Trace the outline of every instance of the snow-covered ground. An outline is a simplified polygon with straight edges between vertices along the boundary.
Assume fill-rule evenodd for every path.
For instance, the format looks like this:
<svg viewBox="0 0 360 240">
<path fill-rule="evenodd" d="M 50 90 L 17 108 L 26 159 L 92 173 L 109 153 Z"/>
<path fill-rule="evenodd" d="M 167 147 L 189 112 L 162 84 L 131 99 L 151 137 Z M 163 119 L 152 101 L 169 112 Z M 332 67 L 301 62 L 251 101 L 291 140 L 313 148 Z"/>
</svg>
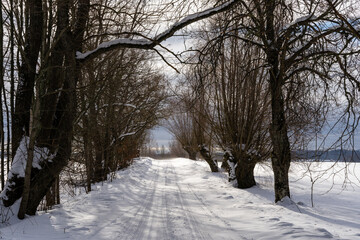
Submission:
<svg viewBox="0 0 360 240">
<path fill-rule="evenodd" d="M 257 178 L 258 186 L 245 190 L 236 189 L 228 183 L 225 173 L 211 173 L 206 163 L 187 159 L 157 160 L 142 158 L 127 169 L 119 172 L 115 181 L 94 185 L 94 190 L 89 194 L 83 194 L 67 200 L 53 210 L 0 228 L 1 239 L 117 239 L 127 239 L 131 240 L 144 239 L 168 240 L 177 239 L 215 239 L 325 239 L 360 239 L 360 193 L 359 180 L 352 173 L 360 174 L 360 164 L 349 165 L 351 184 L 344 185 L 343 179 L 328 173 L 319 180 L 315 177 L 322 172 L 315 172 L 314 199 L 315 207 L 311 208 L 310 193 L 311 182 L 308 174 L 303 174 L 308 165 L 293 163 L 291 171 L 291 183 L 292 199 L 280 204 L 274 204 L 271 170 L 267 167 L 257 167 L 255 173 Z M 329 167 L 332 163 L 313 164 L 309 167 L 317 170 Z M 334 171 L 339 170 L 339 176 L 344 174 L 339 165 Z"/>
</svg>

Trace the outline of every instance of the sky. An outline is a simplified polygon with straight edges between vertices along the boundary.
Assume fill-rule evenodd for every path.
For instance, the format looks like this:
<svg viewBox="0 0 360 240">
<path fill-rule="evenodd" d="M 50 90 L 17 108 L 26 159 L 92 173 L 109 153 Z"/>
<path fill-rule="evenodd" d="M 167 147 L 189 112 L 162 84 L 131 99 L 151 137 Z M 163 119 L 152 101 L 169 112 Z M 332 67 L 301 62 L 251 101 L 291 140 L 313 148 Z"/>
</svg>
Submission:
<svg viewBox="0 0 360 240">
<path fill-rule="evenodd" d="M 167 131 L 167 129 L 161 126 L 156 126 L 151 130 L 151 134 L 154 141 L 156 142 L 158 146 L 162 146 L 163 144 L 166 148 L 167 147 L 169 146 L 169 142 L 173 139 L 172 135 Z"/>
</svg>

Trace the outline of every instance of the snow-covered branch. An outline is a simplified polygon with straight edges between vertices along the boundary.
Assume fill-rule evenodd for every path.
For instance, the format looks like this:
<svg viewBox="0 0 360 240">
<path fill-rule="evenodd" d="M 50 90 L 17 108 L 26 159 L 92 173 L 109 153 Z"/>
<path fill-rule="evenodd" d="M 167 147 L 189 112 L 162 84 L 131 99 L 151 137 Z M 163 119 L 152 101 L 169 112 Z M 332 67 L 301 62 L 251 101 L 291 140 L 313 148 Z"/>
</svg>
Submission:
<svg viewBox="0 0 360 240">
<path fill-rule="evenodd" d="M 113 106 L 121 106 L 128 107 L 132 108 L 137 109 L 137 106 L 133 105 L 134 104 L 124 103 L 114 103 L 110 105 Z M 109 107 L 109 104 L 103 104 L 100 108 L 100 109 L 104 108 Z"/>
<path fill-rule="evenodd" d="M 316 42 L 320 39 L 326 38 L 328 36 L 334 33 L 340 32 L 344 28 L 341 26 L 336 26 L 334 27 L 333 27 L 326 29 L 319 33 L 316 33 L 310 40 L 299 47 L 293 54 L 286 58 L 287 64 L 289 66 L 303 53 L 307 50 Z"/>
<path fill-rule="evenodd" d="M 128 132 L 130 133 L 121 134 L 118 138 L 113 140 L 111 143 L 112 146 L 117 140 L 121 140 L 120 141 L 124 139 L 125 137 L 132 136 L 136 134 L 136 132 Z"/>
<path fill-rule="evenodd" d="M 154 37 L 153 39 L 132 39 L 128 38 L 122 39 L 117 39 L 102 43 L 95 49 L 84 53 L 77 52 L 76 57 L 79 61 L 85 61 L 94 58 L 103 53 L 105 53 L 115 49 L 122 48 L 152 49 L 153 48 L 172 36 L 179 30 L 195 22 L 225 11 L 232 8 L 236 4 L 242 0 L 231 0 L 217 7 L 210 8 L 206 10 L 197 13 L 191 14 L 181 20 L 170 27 L 170 28 Z"/>
<path fill-rule="evenodd" d="M 315 15 L 314 14 L 310 14 L 310 15 L 300 17 L 296 19 L 292 22 L 288 24 L 284 27 L 282 31 L 285 32 L 289 29 L 291 29 L 297 26 L 304 24 L 309 24 L 309 22 L 314 21 L 317 19 Z"/>
</svg>

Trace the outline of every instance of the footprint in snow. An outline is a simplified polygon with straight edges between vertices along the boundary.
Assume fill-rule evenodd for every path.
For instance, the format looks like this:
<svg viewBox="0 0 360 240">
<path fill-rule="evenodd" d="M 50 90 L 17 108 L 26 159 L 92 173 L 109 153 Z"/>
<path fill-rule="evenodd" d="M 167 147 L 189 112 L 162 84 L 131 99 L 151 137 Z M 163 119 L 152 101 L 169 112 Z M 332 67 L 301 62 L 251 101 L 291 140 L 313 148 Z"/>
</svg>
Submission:
<svg viewBox="0 0 360 240">
<path fill-rule="evenodd" d="M 321 237 L 328 238 L 333 238 L 333 236 L 330 232 L 323 228 L 317 228 L 316 230 L 322 233 L 324 235 Z"/>
<path fill-rule="evenodd" d="M 228 196 L 224 197 L 224 199 L 234 199 L 234 197 L 232 196 Z"/>
<path fill-rule="evenodd" d="M 300 201 L 296 203 L 298 204 L 296 205 L 302 206 L 306 206 L 306 204 Z"/>
<path fill-rule="evenodd" d="M 287 222 L 279 222 L 278 225 L 282 227 L 290 227 L 294 226 L 294 224 Z"/>
<path fill-rule="evenodd" d="M 89 231 L 90 229 L 86 227 L 67 227 L 64 229 L 68 230 L 75 231 Z"/>
</svg>

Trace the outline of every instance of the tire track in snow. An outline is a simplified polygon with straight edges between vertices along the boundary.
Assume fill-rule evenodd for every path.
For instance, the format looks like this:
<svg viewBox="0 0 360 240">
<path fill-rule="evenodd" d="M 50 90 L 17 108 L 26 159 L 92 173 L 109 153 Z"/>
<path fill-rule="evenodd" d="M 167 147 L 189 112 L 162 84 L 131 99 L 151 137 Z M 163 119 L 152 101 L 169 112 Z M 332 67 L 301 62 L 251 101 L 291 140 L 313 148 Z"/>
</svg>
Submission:
<svg viewBox="0 0 360 240">
<path fill-rule="evenodd" d="M 139 219 L 140 224 L 143 220 L 140 216 L 146 209 L 146 207 L 153 201 L 149 201 L 149 197 L 150 199 L 154 193 L 155 187 L 148 189 L 154 191 L 146 191 L 142 201 L 126 211 L 122 212 L 122 215 L 112 219 L 102 224 L 97 226 L 95 231 L 89 237 L 89 239 L 101 239 L 100 235 L 107 227 L 115 225 L 119 225 L 119 227 L 123 231 L 118 231 L 118 235 L 111 239 L 129 239 L 134 240 L 133 236 L 127 236 L 129 233 L 133 235 L 135 234 L 135 232 L 140 230 L 136 224 L 132 224 L 133 220 Z M 156 186 L 157 184 L 157 180 L 159 176 L 159 169 L 156 169 L 154 172 L 152 177 L 150 181 L 147 185 Z M 131 218 L 123 216 L 134 211 L 135 208 L 136 210 Z M 141 186 L 136 186 L 137 188 L 141 188 Z M 127 220 L 128 221 L 124 221 L 124 219 Z"/>
<path fill-rule="evenodd" d="M 148 216 L 146 216 L 146 225 L 144 225 L 144 232 L 141 238 L 137 239 L 148 239 L 146 240 L 152 239 L 156 240 L 161 239 L 171 239 L 168 235 L 167 226 L 165 221 L 166 219 L 166 209 L 164 209 L 165 201 L 165 187 L 164 189 L 166 179 L 166 175 L 168 164 L 164 169 L 162 168 L 158 172 L 159 177 L 157 179 L 156 189 L 154 189 L 155 193 L 152 200 L 153 202 L 148 210 Z"/>
<path fill-rule="evenodd" d="M 190 184 L 186 184 L 187 187 L 189 191 L 193 196 L 196 199 L 201 203 L 201 206 L 203 210 L 203 212 L 207 212 L 206 215 L 207 215 L 213 219 L 215 219 L 219 221 L 224 225 L 226 226 L 226 230 L 237 232 L 237 231 L 232 228 L 230 223 L 219 216 L 213 211 L 209 208 L 207 204 L 203 201 L 203 199 L 198 196 L 195 191 L 191 188 Z M 248 238 L 237 233 L 237 234 L 240 238 L 244 240 L 248 240 Z M 231 240 L 233 238 L 227 238 Z"/>
<path fill-rule="evenodd" d="M 153 187 L 148 187 L 143 190 L 146 190 L 146 194 L 144 199 L 132 218 L 131 218 L 129 222 L 123 223 L 121 224 L 126 224 L 125 230 L 121 236 L 118 236 L 122 239 L 131 240 L 139 239 L 143 239 L 144 231 L 144 227 L 145 227 L 148 220 L 149 212 L 152 207 L 154 200 L 155 193 L 157 188 L 159 175 L 159 169 L 158 167 L 154 173 L 154 176 L 150 185 Z"/>
<path fill-rule="evenodd" d="M 224 226 L 224 228 L 228 231 L 232 231 L 235 235 L 239 236 L 235 239 L 249 240 L 247 239 L 250 239 L 240 234 L 238 230 L 233 229 L 230 223 L 215 213 L 203 200 L 193 189 L 190 185 L 191 184 L 184 184 L 186 189 L 183 189 L 179 184 L 178 177 L 174 169 L 172 166 L 172 170 L 175 175 L 176 180 L 176 184 L 178 188 L 180 193 L 180 197 L 185 196 L 190 196 L 192 200 L 196 203 L 200 203 L 200 206 L 202 210 L 198 209 L 195 210 L 200 210 L 201 213 L 206 216 L 207 219 L 211 219 L 216 221 L 217 225 Z M 200 230 L 198 221 L 197 221 L 195 216 L 192 213 L 190 217 L 194 218 L 195 224 L 198 230 L 199 228 Z M 200 238 L 203 239 L 213 239 L 210 235 L 206 233 L 204 238 Z M 234 239 L 228 236 L 229 237 L 225 237 L 230 240 L 234 240 Z M 189 204 L 188 203 L 184 204 L 189 208 Z"/>
<path fill-rule="evenodd" d="M 191 231 L 191 233 L 193 237 L 192 239 L 208 240 L 212 240 L 213 239 L 210 235 L 209 233 L 205 233 L 202 231 L 198 222 L 194 215 L 190 209 L 190 206 L 188 202 L 184 197 L 184 193 L 179 185 L 178 181 L 178 177 L 176 171 L 175 171 L 173 166 L 171 166 L 171 171 L 170 171 L 173 175 L 175 179 L 175 184 L 177 188 L 177 190 L 176 194 L 180 204 L 181 210 L 182 208 L 184 215 L 185 213 L 186 220 Z"/>
<path fill-rule="evenodd" d="M 136 207 L 131 207 L 132 211 L 127 211 L 111 221 L 107 221 L 104 225 L 119 226 L 119 230 L 113 239 L 134 240 L 140 240 L 144 239 L 149 240 L 171 239 L 178 240 L 186 239 L 193 240 L 214 240 L 211 231 L 204 230 L 209 228 L 206 224 L 206 220 L 210 219 L 217 224 L 224 227 L 227 231 L 236 231 L 232 229 L 230 224 L 213 212 L 189 184 L 181 185 L 179 182 L 179 176 L 175 168 L 171 162 L 165 162 L 154 165 L 150 175 L 146 176 L 152 180 L 146 182 L 146 185 L 140 185 L 136 187 L 143 192 L 140 196 L 142 200 L 136 203 Z M 240 239 L 247 239 L 238 234 Z"/>
<path fill-rule="evenodd" d="M 165 222 L 163 223 L 164 229 L 164 234 L 167 240 L 168 239 L 173 239 L 173 237 L 170 237 L 169 228 L 170 228 L 169 217 L 169 210 L 167 200 L 167 194 L 165 190 L 165 187 L 169 184 L 167 176 L 169 168 L 169 164 L 167 164 L 165 169 L 165 173 L 164 186 L 161 197 L 162 201 L 161 215 Z"/>
</svg>

